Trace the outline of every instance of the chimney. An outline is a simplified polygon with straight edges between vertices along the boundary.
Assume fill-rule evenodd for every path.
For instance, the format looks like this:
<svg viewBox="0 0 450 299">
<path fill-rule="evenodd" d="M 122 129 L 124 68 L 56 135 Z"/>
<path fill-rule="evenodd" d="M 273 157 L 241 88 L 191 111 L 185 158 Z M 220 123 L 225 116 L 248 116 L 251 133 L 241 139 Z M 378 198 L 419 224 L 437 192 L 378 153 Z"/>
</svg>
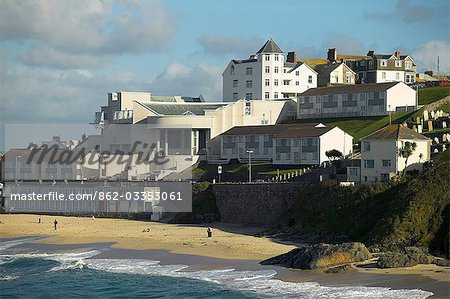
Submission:
<svg viewBox="0 0 450 299">
<path fill-rule="evenodd" d="M 374 50 L 370 50 L 367 54 L 367 56 L 373 57 L 374 55 Z"/>
<path fill-rule="evenodd" d="M 327 57 L 328 61 L 332 62 L 333 63 L 337 61 L 337 53 L 336 48 L 330 48 L 329 50 L 328 48 Z"/>
<path fill-rule="evenodd" d="M 398 51 L 396 51 L 394 55 L 397 57 L 395 58 L 400 58 L 400 52 Z"/>
<path fill-rule="evenodd" d="M 286 62 L 296 63 L 297 61 L 297 59 L 296 52 L 288 52 L 287 59 L 286 57 Z"/>
</svg>

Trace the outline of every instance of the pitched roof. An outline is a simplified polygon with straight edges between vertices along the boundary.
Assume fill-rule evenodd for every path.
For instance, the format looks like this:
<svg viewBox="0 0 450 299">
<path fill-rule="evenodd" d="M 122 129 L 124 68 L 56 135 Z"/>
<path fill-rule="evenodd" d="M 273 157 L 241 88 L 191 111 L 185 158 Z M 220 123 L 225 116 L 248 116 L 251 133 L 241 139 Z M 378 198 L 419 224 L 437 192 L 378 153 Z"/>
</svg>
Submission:
<svg viewBox="0 0 450 299">
<path fill-rule="evenodd" d="M 337 55 L 337 59 L 339 60 L 340 59 L 368 59 L 372 58 L 370 56 L 362 55 Z"/>
<path fill-rule="evenodd" d="M 257 53 L 257 54 L 264 53 L 283 53 L 283 52 L 279 46 L 270 38 L 260 49 Z"/>
<path fill-rule="evenodd" d="M 273 135 L 274 138 L 284 138 L 307 137 L 316 137 L 320 136 L 334 128 L 335 127 L 318 127 L 312 124 L 277 124 L 279 125 L 249 126 L 236 126 L 223 133 L 222 135 L 243 135 L 264 134 Z"/>
<path fill-rule="evenodd" d="M 369 135 L 362 138 L 363 139 L 368 139 L 373 140 L 371 139 L 382 140 L 430 140 L 427 137 L 401 124 L 397 125 L 389 125 Z"/>
<path fill-rule="evenodd" d="M 257 60 L 258 59 L 251 58 L 250 59 L 240 60 L 232 59 L 232 62 L 235 64 L 247 63 L 252 62 L 256 62 Z"/>
<path fill-rule="evenodd" d="M 371 83 L 351 85 L 328 86 L 326 87 L 312 88 L 300 94 L 300 96 L 307 96 L 324 95 L 333 94 L 350 93 L 354 93 L 375 91 L 386 90 L 402 82 L 387 82 L 385 83 Z"/>
<path fill-rule="evenodd" d="M 326 64 L 320 64 L 315 66 L 314 69 L 319 75 L 325 74 L 329 74 L 343 63 L 328 63 Z"/>
<path fill-rule="evenodd" d="M 182 103 L 146 103 L 140 102 L 140 104 L 149 109 L 155 112 L 160 115 L 205 115 L 205 110 L 215 110 L 223 106 L 227 105 L 227 103 L 206 103 L 208 104 L 200 103 L 188 103 L 190 104 Z"/>
<path fill-rule="evenodd" d="M 325 64 L 329 62 L 327 59 L 311 59 L 308 58 L 304 59 L 300 59 L 299 61 L 304 63 L 308 65 L 313 68 L 317 65 L 321 64 Z"/>
</svg>

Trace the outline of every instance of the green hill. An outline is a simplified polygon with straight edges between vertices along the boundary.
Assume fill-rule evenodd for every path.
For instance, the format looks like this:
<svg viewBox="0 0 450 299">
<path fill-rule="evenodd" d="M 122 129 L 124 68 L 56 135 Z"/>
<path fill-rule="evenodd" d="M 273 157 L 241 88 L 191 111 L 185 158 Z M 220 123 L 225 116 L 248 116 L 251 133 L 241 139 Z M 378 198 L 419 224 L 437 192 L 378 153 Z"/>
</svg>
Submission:
<svg viewBox="0 0 450 299">
<path fill-rule="evenodd" d="M 445 86 L 447 87 L 437 87 L 425 88 L 419 89 L 419 100 L 418 98 L 419 105 L 426 105 L 436 101 L 446 96 L 450 95 L 450 86 Z"/>
</svg>

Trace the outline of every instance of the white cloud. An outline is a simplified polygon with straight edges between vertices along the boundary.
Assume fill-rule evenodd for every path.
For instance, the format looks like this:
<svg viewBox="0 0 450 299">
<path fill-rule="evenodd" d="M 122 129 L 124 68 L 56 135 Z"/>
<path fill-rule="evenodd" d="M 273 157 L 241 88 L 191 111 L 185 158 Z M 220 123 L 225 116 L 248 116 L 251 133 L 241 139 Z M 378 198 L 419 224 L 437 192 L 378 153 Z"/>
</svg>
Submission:
<svg viewBox="0 0 450 299">
<path fill-rule="evenodd" d="M 203 63 L 191 68 L 181 64 L 174 63 L 168 66 L 164 72 L 156 77 L 151 83 L 149 87 L 151 93 L 157 95 L 170 95 L 193 96 L 198 96 L 202 93 L 206 101 L 222 101 L 222 85 L 221 74 L 224 68 Z"/>
<path fill-rule="evenodd" d="M 437 58 L 439 55 L 440 65 L 440 74 L 450 74 L 450 44 L 448 41 L 440 40 L 432 40 L 420 46 L 413 51 L 411 55 L 417 64 L 420 71 L 430 70 L 437 71 Z"/>
<path fill-rule="evenodd" d="M 407 0 L 398 0 L 393 11 L 389 12 L 383 11 L 366 11 L 364 14 L 365 17 L 370 19 L 384 21 L 395 21 L 400 20 L 407 23 L 428 21 L 432 18 L 434 13 L 432 9 L 426 6 L 414 4 Z"/>
<path fill-rule="evenodd" d="M 0 37 L 7 41 L 20 42 L 26 46 L 26 50 L 19 56 L 22 62 L 31 65 L 41 65 L 62 68 L 74 68 L 97 67 L 115 55 L 134 53 L 141 53 L 145 51 L 162 51 L 168 49 L 175 35 L 176 24 L 176 17 L 167 10 L 163 2 L 156 0 L 115 2 L 111 0 L 63 0 L 59 1 L 45 0 L 39 1 L 17 0 L 17 1 L 0 1 Z"/>
</svg>

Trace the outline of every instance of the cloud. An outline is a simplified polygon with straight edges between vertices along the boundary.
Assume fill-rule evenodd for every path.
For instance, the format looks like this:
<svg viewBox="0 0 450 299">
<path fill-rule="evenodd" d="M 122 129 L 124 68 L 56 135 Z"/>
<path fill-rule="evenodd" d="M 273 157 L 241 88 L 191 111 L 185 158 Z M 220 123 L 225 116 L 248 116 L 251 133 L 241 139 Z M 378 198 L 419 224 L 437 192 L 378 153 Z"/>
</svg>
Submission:
<svg viewBox="0 0 450 299">
<path fill-rule="evenodd" d="M 2 66 L 1 72 L 2 84 L 2 120 L 6 123 L 18 123 L 63 122 L 67 123 L 74 122 L 89 123 L 93 118 L 94 112 L 99 110 L 99 106 L 105 104 L 107 100 L 106 92 L 121 90 L 145 90 L 149 83 L 140 81 L 130 74 L 120 74 L 107 76 L 96 74 L 87 70 L 55 70 L 22 66 Z"/>
<path fill-rule="evenodd" d="M 246 38 L 238 36 L 225 36 L 209 35 L 205 35 L 200 37 L 198 41 L 206 53 L 211 54 L 243 54 L 247 55 L 256 52 L 263 43 L 262 39 L 255 37 L 250 38 Z"/>
<path fill-rule="evenodd" d="M 333 34 L 323 43 L 322 47 L 324 50 L 323 55 L 326 59 L 326 51 L 330 48 L 336 48 L 338 53 L 343 54 L 355 54 L 366 53 L 365 48 L 362 42 L 355 38 L 347 36 L 343 34 Z"/>
<path fill-rule="evenodd" d="M 191 68 L 181 64 L 173 63 L 167 67 L 165 71 L 156 77 L 149 85 L 149 89 L 152 94 L 159 95 L 199 96 L 201 94 L 204 96 L 206 101 L 222 101 L 222 85 L 221 74 L 224 68 L 203 63 Z"/>
<path fill-rule="evenodd" d="M 47 0 L 39 1 L 17 0 L 17 1 L 0 1 L 0 37 L 5 41 L 20 43 L 25 46 L 25 50 L 20 56 L 21 62 L 33 65 L 40 65 L 63 68 L 95 67 L 111 59 L 112 55 L 130 54 L 141 53 L 151 51 L 155 52 L 167 50 L 171 45 L 176 29 L 176 18 L 171 12 L 167 10 L 163 2 L 157 0 L 116 2 L 111 0 L 99 1 L 101 0 L 55 1 Z"/>
<path fill-rule="evenodd" d="M 440 40 L 432 40 L 420 46 L 413 51 L 411 55 L 418 67 L 420 71 L 430 70 L 437 71 L 437 58 L 439 55 L 440 65 L 440 74 L 450 74 L 450 44 L 448 41 Z"/>
<path fill-rule="evenodd" d="M 402 21 L 410 23 L 413 22 L 421 22 L 429 20 L 433 17 L 433 10 L 428 7 L 411 3 L 411 1 L 407 0 L 398 0 L 395 6 L 394 11 L 390 12 L 383 12 L 379 11 L 375 12 L 371 11 L 366 11 L 364 14 L 365 17 L 371 19 L 385 21 L 397 20 L 400 18 Z"/>
</svg>

